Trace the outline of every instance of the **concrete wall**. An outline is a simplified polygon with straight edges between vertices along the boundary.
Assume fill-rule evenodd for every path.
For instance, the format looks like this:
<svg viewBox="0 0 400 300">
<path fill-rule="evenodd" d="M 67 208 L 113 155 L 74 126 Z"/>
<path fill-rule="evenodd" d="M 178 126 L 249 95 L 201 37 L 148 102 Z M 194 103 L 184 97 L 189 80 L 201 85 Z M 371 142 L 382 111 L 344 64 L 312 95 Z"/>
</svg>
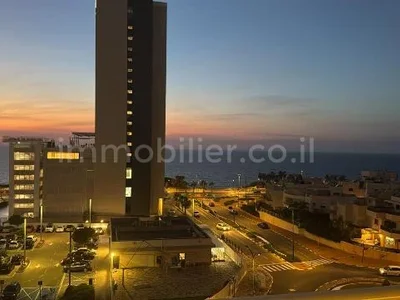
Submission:
<svg viewBox="0 0 400 300">
<path fill-rule="evenodd" d="M 81 159 L 68 161 L 68 160 L 61 161 L 57 159 L 44 159 L 43 203 L 44 207 L 44 215 L 47 217 L 65 216 L 65 215 L 82 217 L 84 212 L 89 210 L 89 199 L 93 197 L 93 165 L 92 161 L 91 150 L 89 149 L 80 153 Z"/>
<path fill-rule="evenodd" d="M 363 252 L 363 246 L 354 244 L 342 241 L 339 243 L 334 242 L 310 233 L 303 229 L 300 229 L 295 226 L 295 232 L 309 239 L 334 249 L 340 250 L 350 254 L 354 254 L 362 257 L 364 251 L 364 257 L 369 258 L 381 260 L 396 261 L 400 261 L 400 253 L 396 253 L 381 251 L 371 248 L 366 248 Z M 260 218 L 268 223 L 272 224 L 288 231 L 292 231 L 291 223 L 285 221 L 275 217 L 265 212 L 260 212 Z"/>
<path fill-rule="evenodd" d="M 293 224 L 271 215 L 265 212 L 261 211 L 259 211 L 260 217 L 262 220 L 266 222 L 286 230 L 292 232 L 294 231 L 297 234 L 299 234 L 299 228 L 295 225 L 293 228 Z"/>
</svg>

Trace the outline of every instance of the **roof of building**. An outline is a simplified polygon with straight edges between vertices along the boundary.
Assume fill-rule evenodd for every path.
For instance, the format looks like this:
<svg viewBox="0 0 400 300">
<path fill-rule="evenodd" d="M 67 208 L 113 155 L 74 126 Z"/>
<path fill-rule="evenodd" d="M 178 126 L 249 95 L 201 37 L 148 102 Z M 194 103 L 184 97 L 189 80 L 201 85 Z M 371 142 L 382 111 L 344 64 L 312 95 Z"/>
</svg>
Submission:
<svg viewBox="0 0 400 300">
<path fill-rule="evenodd" d="M 2 141 L 6 143 L 19 142 L 49 142 L 54 140 L 52 139 L 43 137 L 25 136 L 13 136 L 15 137 L 7 136 L 3 136 Z"/>
<path fill-rule="evenodd" d="M 72 135 L 79 137 L 95 137 L 95 133 L 93 132 L 72 132 Z"/>
<path fill-rule="evenodd" d="M 110 223 L 112 242 L 123 241 L 140 241 L 147 240 L 170 239 L 206 238 L 209 238 L 202 230 L 187 217 L 157 217 L 153 218 L 129 217 L 123 217 L 119 218 L 111 218 Z"/>
</svg>

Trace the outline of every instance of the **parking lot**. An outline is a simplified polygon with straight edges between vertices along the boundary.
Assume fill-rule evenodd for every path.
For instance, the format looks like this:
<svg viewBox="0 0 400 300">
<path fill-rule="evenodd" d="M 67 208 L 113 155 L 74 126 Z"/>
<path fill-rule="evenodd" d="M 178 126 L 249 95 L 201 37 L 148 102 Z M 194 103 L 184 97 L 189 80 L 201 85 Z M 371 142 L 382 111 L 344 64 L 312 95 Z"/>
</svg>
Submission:
<svg viewBox="0 0 400 300">
<path fill-rule="evenodd" d="M 43 238 L 46 242 L 39 248 L 34 248 L 26 251 L 27 258 L 30 262 L 29 266 L 21 273 L 18 270 L 19 266 L 15 267 L 17 271 L 12 272 L 8 275 L 0 275 L 0 279 L 5 280 L 4 287 L 11 282 L 16 281 L 20 283 L 23 289 L 17 299 L 39 299 L 39 287 L 38 282 L 42 280 L 42 296 L 46 295 L 48 299 L 54 299 L 58 291 L 62 294 L 68 283 L 68 273 L 64 273 L 63 268 L 60 264 L 61 260 L 66 257 L 69 251 L 69 232 L 60 233 L 54 232 L 52 233 L 43 233 Z M 99 241 L 99 248 L 96 257 L 91 263 L 93 270 L 87 273 L 79 272 L 75 272 L 71 273 L 71 285 L 77 285 L 83 283 L 89 283 L 89 278 L 93 278 L 93 283 L 97 283 L 107 288 L 109 282 L 107 277 L 109 265 L 108 250 L 108 235 L 101 235 Z M 18 253 L 23 254 L 23 248 L 16 250 L 7 250 L 7 254 L 11 256 Z M 34 233 L 39 238 L 39 233 Z"/>
</svg>

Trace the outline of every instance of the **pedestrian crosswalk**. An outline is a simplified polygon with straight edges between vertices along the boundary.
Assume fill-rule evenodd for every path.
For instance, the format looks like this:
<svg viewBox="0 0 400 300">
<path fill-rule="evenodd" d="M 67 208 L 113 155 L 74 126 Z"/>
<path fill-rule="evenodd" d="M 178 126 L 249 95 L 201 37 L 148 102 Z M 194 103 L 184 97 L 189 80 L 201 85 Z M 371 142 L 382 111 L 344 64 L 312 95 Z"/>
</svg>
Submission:
<svg viewBox="0 0 400 300">
<path fill-rule="evenodd" d="M 273 264 L 269 264 L 260 266 L 267 271 L 269 272 L 273 272 L 289 270 L 298 270 L 298 268 L 292 264 L 290 263 L 277 263 Z"/>
<path fill-rule="evenodd" d="M 288 263 L 290 262 L 282 263 L 276 263 L 272 264 L 260 265 L 260 267 L 261 267 L 268 272 L 286 271 L 291 270 L 304 270 L 317 267 L 317 266 L 329 264 L 333 263 L 335 262 L 329 259 L 321 258 L 313 260 L 309 261 L 305 261 L 296 263 Z"/>
<path fill-rule="evenodd" d="M 308 268 L 313 268 L 318 266 L 323 265 L 334 263 L 335 262 L 329 259 L 321 258 L 319 259 L 317 259 L 309 261 L 304 261 L 299 264 L 301 264 Z"/>
</svg>

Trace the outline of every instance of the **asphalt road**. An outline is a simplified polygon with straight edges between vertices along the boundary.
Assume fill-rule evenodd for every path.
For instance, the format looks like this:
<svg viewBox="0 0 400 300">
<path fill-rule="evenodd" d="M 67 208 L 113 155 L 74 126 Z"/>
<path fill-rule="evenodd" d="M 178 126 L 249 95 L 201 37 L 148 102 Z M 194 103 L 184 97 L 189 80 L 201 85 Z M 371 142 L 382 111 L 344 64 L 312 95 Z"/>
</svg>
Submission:
<svg viewBox="0 0 400 300">
<path fill-rule="evenodd" d="M 362 277 L 363 278 L 383 278 L 378 274 L 377 270 L 366 268 L 362 268 L 333 263 L 317 267 L 315 269 L 303 271 L 293 270 L 274 272 L 272 273 L 274 280 L 271 293 L 274 294 L 283 294 L 293 292 L 310 292 L 314 291 L 319 287 L 327 282 L 339 279 L 346 278 Z M 400 281 L 398 278 L 389 278 L 393 281 Z"/>
<path fill-rule="evenodd" d="M 195 210 L 201 214 L 199 219 L 194 218 L 195 222 L 206 225 L 213 231 L 215 235 L 220 236 L 222 233 L 228 239 L 233 242 L 233 244 L 239 247 L 248 258 L 250 258 L 250 252 L 247 247 L 250 247 L 254 254 L 260 254 L 256 259 L 256 263 L 259 264 L 282 263 L 283 261 L 276 256 L 271 254 L 267 250 L 260 246 L 255 243 L 244 234 L 233 228 L 228 231 L 220 231 L 216 229 L 216 225 L 222 221 L 216 216 L 210 213 L 208 210 L 195 206 Z M 176 208 L 173 200 L 166 201 L 165 210 L 168 211 L 168 209 L 173 207 Z M 188 208 L 187 212 L 192 214 L 193 212 L 192 208 Z"/>
<path fill-rule="evenodd" d="M 254 216 L 254 218 L 245 213 L 238 208 L 236 210 L 238 211 L 238 215 L 232 215 L 229 211 L 227 207 L 223 205 L 218 204 L 212 208 L 215 211 L 221 216 L 228 219 L 237 221 L 236 223 L 247 228 L 249 230 L 255 232 L 267 240 L 272 244 L 274 248 L 286 255 L 286 260 L 291 261 L 292 259 L 292 241 L 288 238 L 281 235 L 275 232 L 271 229 L 261 229 L 256 225 L 262 221 Z M 296 261 L 307 261 L 314 260 L 320 257 L 307 249 L 295 243 L 295 255 Z"/>
</svg>

